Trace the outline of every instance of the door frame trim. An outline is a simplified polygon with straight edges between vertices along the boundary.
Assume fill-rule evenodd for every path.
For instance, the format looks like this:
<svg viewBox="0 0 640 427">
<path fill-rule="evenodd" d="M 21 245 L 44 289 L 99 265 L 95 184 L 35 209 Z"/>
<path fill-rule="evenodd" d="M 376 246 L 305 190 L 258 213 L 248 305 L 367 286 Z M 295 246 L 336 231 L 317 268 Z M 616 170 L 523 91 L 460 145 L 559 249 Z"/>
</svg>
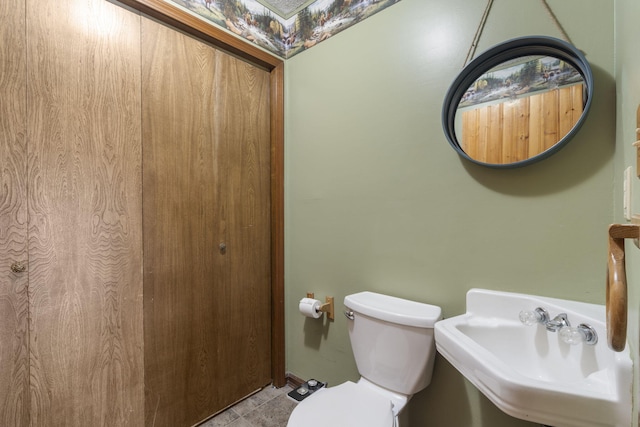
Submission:
<svg viewBox="0 0 640 427">
<path fill-rule="evenodd" d="M 271 96 L 270 100 L 271 108 L 271 259 L 272 321 L 271 325 L 272 359 L 272 378 L 274 386 L 279 387 L 286 385 L 285 359 L 285 324 L 284 313 L 285 309 L 284 268 L 285 245 L 284 234 L 284 114 L 284 62 L 281 62 L 271 70 Z"/>
<path fill-rule="evenodd" d="M 155 19 L 247 61 L 270 72 L 271 174 L 271 309 L 271 374 L 274 387 L 286 386 L 285 363 L 284 283 L 284 60 L 277 57 L 217 27 L 213 26 L 177 7 L 159 0 L 119 0 L 119 2 Z"/>
</svg>

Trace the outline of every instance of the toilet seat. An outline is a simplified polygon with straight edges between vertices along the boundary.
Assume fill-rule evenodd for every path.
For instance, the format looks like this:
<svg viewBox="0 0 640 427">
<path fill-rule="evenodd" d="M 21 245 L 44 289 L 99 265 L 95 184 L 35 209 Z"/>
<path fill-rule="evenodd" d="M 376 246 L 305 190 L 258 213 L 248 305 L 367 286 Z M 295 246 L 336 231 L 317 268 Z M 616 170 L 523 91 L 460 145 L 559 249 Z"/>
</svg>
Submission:
<svg viewBox="0 0 640 427">
<path fill-rule="evenodd" d="M 287 427 L 392 427 L 394 423 L 393 405 L 389 398 L 367 387 L 359 386 L 355 383 L 349 381 L 337 386 L 319 390 L 298 404 L 290 416 Z"/>
</svg>

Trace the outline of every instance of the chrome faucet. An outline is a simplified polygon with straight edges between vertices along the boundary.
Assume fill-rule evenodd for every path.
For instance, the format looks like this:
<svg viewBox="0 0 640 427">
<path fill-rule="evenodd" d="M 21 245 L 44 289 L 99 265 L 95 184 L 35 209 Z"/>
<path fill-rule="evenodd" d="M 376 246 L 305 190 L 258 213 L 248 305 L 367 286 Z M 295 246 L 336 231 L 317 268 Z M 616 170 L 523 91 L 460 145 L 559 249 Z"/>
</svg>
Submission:
<svg viewBox="0 0 640 427">
<path fill-rule="evenodd" d="M 570 326 L 570 324 L 566 313 L 558 314 L 555 318 L 551 319 L 548 313 L 544 308 L 539 307 L 532 311 L 521 311 L 519 316 L 522 323 L 529 326 L 538 323 L 544 325 L 548 331 L 555 332 L 561 329 L 561 328 Z"/>
<path fill-rule="evenodd" d="M 545 326 L 547 330 L 552 332 L 556 332 L 564 327 L 569 327 L 570 323 L 566 313 L 559 313 L 554 319 L 546 321 Z"/>
<path fill-rule="evenodd" d="M 597 333 L 594 328 L 586 324 L 581 324 L 576 328 L 571 327 L 568 317 L 566 313 L 561 313 L 552 319 L 544 308 L 539 307 L 532 311 L 521 311 L 519 315 L 520 321 L 524 324 L 530 326 L 536 324 L 541 324 L 545 326 L 548 331 L 555 332 L 559 332 L 560 338 L 567 344 L 575 345 L 583 342 L 590 345 L 595 345 L 598 341 Z"/>
</svg>

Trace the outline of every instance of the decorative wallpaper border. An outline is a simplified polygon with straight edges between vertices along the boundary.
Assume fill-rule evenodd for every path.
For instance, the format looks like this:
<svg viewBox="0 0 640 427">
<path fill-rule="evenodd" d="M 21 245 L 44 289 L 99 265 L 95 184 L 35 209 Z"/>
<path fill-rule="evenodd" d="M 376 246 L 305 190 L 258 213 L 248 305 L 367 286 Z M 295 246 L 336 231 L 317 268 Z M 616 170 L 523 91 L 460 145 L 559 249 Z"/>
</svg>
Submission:
<svg viewBox="0 0 640 427">
<path fill-rule="evenodd" d="M 313 46 L 400 1 L 401 0 L 318 0 L 289 18 L 285 19 L 255 0 L 164 0 L 175 5 L 208 22 L 221 27 L 265 49 L 282 58 L 287 59 Z"/>
</svg>

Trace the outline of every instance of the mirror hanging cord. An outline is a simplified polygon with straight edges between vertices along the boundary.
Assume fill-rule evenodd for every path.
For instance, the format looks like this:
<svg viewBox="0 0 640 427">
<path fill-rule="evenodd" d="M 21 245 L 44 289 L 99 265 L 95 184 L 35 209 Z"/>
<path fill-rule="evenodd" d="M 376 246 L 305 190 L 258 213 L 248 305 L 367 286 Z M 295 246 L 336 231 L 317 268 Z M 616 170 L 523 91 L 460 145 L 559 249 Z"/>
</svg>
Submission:
<svg viewBox="0 0 640 427">
<path fill-rule="evenodd" d="M 479 25 L 475 34 L 471 45 L 469 49 L 463 65 L 463 69 L 469 63 L 474 56 L 481 36 L 483 31 L 494 0 L 489 0 L 480 21 Z M 565 41 L 571 44 L 573 44 L 571 40 L 554 13 L 546 0 L 541 0 L 544 8 Z"/>
<path fill-rule="evenodd" d="M 469 49 L 463 65 L 463 69 L 467 65 L 474 56 L 478 45 L 479 40 L 485 26 L 488 15 L 493 4 L 494 0 L 488 0 L 488 2 L 481 19 L 479 25 L 475 34 L 471 45 Z"/>
<path fill-rule="evenodd" d="M 571 44 L 573 44 L 568 35 L 560 23 L 555 14 L 548 3 L 547 0 L 541 0 L 541 1 L 549 16 L 550 17 L 561 34 L 564 40 L 565 41 Z"/>
</svg>

